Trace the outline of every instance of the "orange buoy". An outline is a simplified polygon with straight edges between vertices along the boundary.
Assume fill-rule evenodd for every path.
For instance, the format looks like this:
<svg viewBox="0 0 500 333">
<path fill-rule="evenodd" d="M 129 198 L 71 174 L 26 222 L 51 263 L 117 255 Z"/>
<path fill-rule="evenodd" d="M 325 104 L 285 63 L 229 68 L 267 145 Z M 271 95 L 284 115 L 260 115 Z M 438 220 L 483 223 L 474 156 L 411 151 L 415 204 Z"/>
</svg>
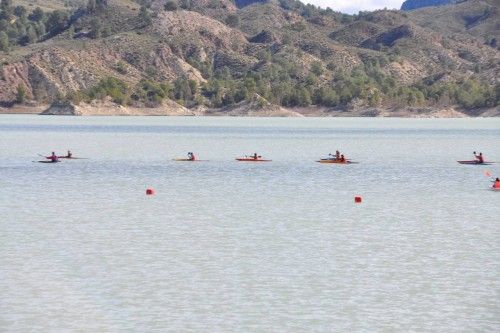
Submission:
<svg viewBox="0 0 500 333">
<path fill-rule="evenodd" d="M 354 199 L 355 203 L 361 203 L 362 201 L 362 197 L 360 196 L 355 196 Z"/>
<path fill-rule="evenodd" d="M 154 195 L 155 193 L 154 189 L 150 188 L 149 188 L 147 189 L 146 190 L 146 195 Z"/>
</svg>

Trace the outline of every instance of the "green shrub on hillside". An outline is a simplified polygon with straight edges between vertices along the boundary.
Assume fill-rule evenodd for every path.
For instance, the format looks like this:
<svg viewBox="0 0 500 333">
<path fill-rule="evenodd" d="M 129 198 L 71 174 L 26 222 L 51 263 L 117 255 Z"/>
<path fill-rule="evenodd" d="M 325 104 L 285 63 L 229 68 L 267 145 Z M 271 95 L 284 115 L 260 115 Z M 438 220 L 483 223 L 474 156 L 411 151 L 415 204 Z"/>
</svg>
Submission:
<svg viewBox="0 0 500 333">
<path fill-rule="evenodd" d="M 236 14 L 230 14 L 226 17 L 225 22 L 229 27 L 235 28 L 239 28 L 240 26 L 240 19 L 238 15 Z"/>
<path fill-rule="evenodd" d="M 99 82 L 98 85 L 90 89 L 87 93 L 88 98 L 93 99 L 103 99 L 108 96 L 112 98 L 113 102 L 123 105 L 127 103 L 129 95 L 128 87 L 126 83 L 116 78 L 112 77 L 106 77 Z"/>
<path fill-rule="evenodd" d="M 29 20 L 35 22 L 42 22 L 45 17 L 45 13 L 44 12 L 40 7 L 38 7 L 33 10 L 33 11 L 28 17 Z"/>
<path fill-rule="evenodd" d="M 45 23 L 47 31 L 52 34 L 57 34 L 61 32 L 67 27 L 68 21 L 69 16 L 68 13 L 60 10 L 55 10 L 48 15 L 46 23 Z"/>
<path fill-rule="evenodd" d="M 9 40 L 8 36 L 4 31 L 0 31 L 0 51 L 7 52 L 9 51 Z"/>
<path fill-rule="evenodd" d="M 108 0 L 88 0 L 86 8 L 89 13 L 96 13 L 96 12 L 104 9 L 108 4 Z"/>
<path fill-rule="evenodd" d="M 100 20 L 96 17 L 95 17 L 91 20 L 90 27 L 91 25 L 91 29 L 88 35 L 89 37 L 93 39 L 97 39 L 101 37 L 102 31 L 102 25 Z"/>
<path fill-rule="evenodd" d="M 149 11 L 146 6 L 142 5 L 139 12 L 138 17 L 140 21 L 144 27 L 147 26 L 151 25 L 152 21 L 152 17 L 150 12 Z"/>
<path fill-rule="evenodd" d="M 127 74 L 128 72 L 126 65 L 122 60 L 120 60 L 115 64 L 114 69 L 119 73 L 123 75 Z"/>
<path fill-rule="evenodd" d="M 149 80 L 143 79 L 139 83 L 130 97 L 132 101 L 144 103 L 148 107 L 155 107 L 161 104 L 163 100 L 169 96 L 172 89 L 171 85 L 166 83 L 160 84 Z"/>
<path fill-rule="evenodd" d="M 171 0 L 170 0 L 165 3 L 164 8 L 165 11 L 174 11 L 178 10 L 178 5 L 177 1 Z"/>
<path fill-rule="evenodd" d="M 25 102 L 26 95 L 26 91 L 25 87 L 21 84 L 20 83 L 17 87 L 16 92 L 16 102 L 19 104 L 21 104 Z"/>
</svg>

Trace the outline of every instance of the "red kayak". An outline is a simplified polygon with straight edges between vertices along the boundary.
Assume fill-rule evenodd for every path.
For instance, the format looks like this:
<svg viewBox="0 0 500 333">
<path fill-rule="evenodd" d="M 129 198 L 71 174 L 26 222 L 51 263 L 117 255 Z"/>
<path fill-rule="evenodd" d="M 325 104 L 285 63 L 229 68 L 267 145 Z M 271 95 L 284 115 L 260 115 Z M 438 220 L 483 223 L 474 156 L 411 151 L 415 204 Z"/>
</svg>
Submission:
<svg viewBox="0 0 500 333">
<path fill-rule="evenodd" d="M 259 159 L 244 157 L 246 158 L 236 158 L 237 161 L 252 162 L 269 162 L 273 160 L 270 160 L 265 159 L 257 158 Z"/>
<path fill-rule="evenodd" d="M 482 163 L 476 160 L 472 160 L 468 161 L 456 161 L 460 164 L 471 165 L 490 165 L 494 163 L 492 162 L 482 162 Z"/>
</svg>

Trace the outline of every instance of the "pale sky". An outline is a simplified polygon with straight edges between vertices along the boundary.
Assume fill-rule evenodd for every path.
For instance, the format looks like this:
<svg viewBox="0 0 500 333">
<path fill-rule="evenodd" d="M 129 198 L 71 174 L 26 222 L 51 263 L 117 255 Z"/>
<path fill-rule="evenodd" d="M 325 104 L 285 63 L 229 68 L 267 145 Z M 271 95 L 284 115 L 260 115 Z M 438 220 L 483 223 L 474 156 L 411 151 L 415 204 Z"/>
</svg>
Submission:
<svg viewBox="0 0 500 333">
<path fill-rule="evenodd" d="M 329 7 L 334 10 L 343 12 L 348 13 L 356 13 L 362 10 L 370 10 L 381 9 L 385 7 L 389 9 L 400 9 L 401 5 L 404 0 L 303 0 L 303 2 L 310 3 L 323 8 Z"/>
</svg>

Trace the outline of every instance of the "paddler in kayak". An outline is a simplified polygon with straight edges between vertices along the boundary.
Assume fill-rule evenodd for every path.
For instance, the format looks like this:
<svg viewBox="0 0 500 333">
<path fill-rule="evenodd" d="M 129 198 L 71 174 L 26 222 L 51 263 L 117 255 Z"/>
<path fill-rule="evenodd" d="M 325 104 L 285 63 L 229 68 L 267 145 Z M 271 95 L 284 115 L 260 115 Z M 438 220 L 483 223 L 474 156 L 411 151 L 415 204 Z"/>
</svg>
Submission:
<svg viewBox="0 0 500 333">
<path fill-rule="evenodd" d="M 492 185 L 493 189 L 499 189 L 500 191 L 500 179 L 497 177 L 494 182 L 493 187 Z"/>
<path fill-rule="evenodd" d="M 484 161 L 483 156 L 481 151 L 477 157 L 476 155 L 476 158 L 480 164 L 484 163 Z"/>
<path fill-rule="evenodd" d="M 255 153 L 250 157 L 253 158 L 255 160 L 257 160 L 259 157 L 257 153 Z"/>
<path fill-rule="evenodd" d="M 485 163 L 484 162 L 484 159 L 482 155 L 482 152 L 478 153 L 480 154 L 478 156 L 475 151 L 473 153 L 476 160 L 476 163 L 481 164 Z"/>
<path fill-rule="evenodd" d="M 58 158 L 59 160 L 58 156 L 54 153 L 56 152 L 52 152 L 51 156 L 45 158 L 47 158 L 48 159 L 52 161 L 50 162 L 58 162 Z"/>
<path fill-rule="evenodd" d="M 346 162 L 345 156 L 342 154 L 337 150 L 335 154 L 336 155 L 331 155 L 333 154 L 329 153 L 330 154 L 328 155 L 332 157 L 325 160 L 330 160 L 337 161 L 342 163 Z"/>
<path fill-rule="evenodd" d="M 334 154 L 333 156 L 330 152 L 329 156 L 332 156 L 332 159 L 336 160 L 340 160 L 341 156 L 340 152 L 338 151 L 340 150 L 336 150 L 335 156 Z"/>
<path fill-rule="evenodd" d="M 195 161 L 196 158 L 193 152 L 188 152 L 188 159 L 191 161 Z"/>
<path fill-rule="evenodd" d="M 72 154 L 70 150 L 68 150 L 67 153 L 66 158 L 72 158 Z"/>
</svg>

